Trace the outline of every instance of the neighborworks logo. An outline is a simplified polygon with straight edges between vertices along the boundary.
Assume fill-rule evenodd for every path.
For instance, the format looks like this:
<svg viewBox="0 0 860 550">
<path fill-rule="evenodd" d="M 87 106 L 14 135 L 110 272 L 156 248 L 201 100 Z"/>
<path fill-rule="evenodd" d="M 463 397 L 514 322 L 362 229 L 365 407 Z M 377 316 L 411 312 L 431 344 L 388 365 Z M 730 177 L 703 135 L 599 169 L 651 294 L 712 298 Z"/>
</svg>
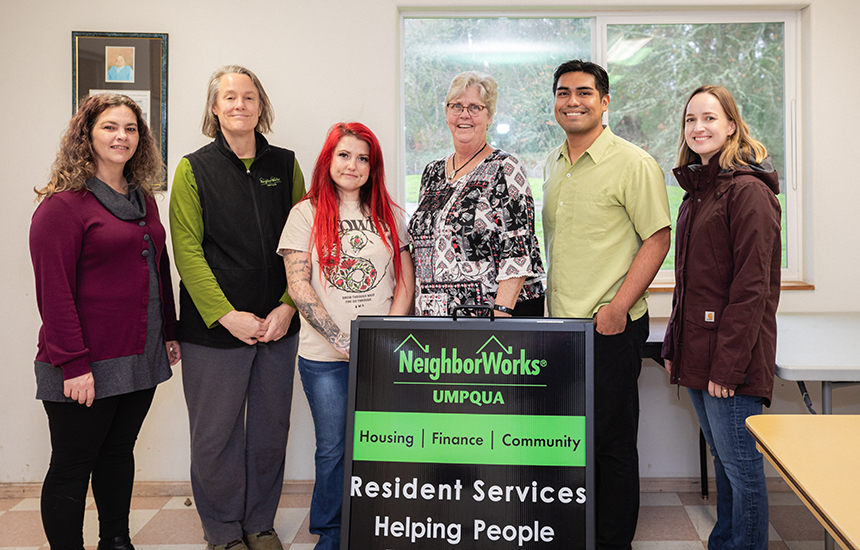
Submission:
<svg viewBox="0 0 860 550">
<path fill-rule="evenodd" d="M 464 353 L 457 348 L 442 348 L 436 353 L 431 353 L 430 346 L 424 346 L 411 334 L 394 350 L 398 355 L 399 373 L 424 374 L 435 382 L 443 375 L 523 375 L 536 376 L 540 374 L 541 369 L 547 367 L 547 360 L 530 358 L 525 350 L 514 351 L 512 346 L 505 347 L 496 336 L 492 336 L 473 354 Z M 412 342 L 417 346 L 417 350 L 407 349 L 407 342 Z"/>
<path fill-rule="evenodd" d="M 281 179 L 275 176 L 274 177 L 263 179 L 261 177 L 259 181 L 261 186 L 268 187 L 274 187 L 278 185 L 281 181 Z"/>
</svg>

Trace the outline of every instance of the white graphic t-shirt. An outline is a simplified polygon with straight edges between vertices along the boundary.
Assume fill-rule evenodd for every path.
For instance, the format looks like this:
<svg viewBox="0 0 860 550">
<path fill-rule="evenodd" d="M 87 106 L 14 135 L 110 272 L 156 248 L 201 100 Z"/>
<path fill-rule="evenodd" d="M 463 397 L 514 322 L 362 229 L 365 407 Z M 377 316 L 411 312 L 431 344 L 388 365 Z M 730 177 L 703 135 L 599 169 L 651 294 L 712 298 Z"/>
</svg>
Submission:
<svg viewBox="0 0 860 550">
<path fill-rule="evenodd" d="M 303 200 L 292 209 L 279 241 L 278 253 L 282 255 L 286 249 L 311 252 L 312 271 L 310 282 L 322 305 L 333 320 L 343 332 L 349 333 L 351 322 L 359 315 L 388 315 L 392 303 L 395 286 L 395 274 L 393 258 L 379 234 L 370 216 L 361 213 L 358 202 L 341 202 L 339 215 L 340 221 L 339 237 L 341 249 L 339 264 L 320 275 L 319 257 L 310 239 L 312 231 L 315 209 L 309 200 Z M 306 359 L 318 361 L 344 361 L 347 357 L 336 351 L 332 345 L 304 319 L 300 334 L 299 355 Z M 398 217 L 396 221 L 400 248 L 408 242 L 403 222 Z"/>
</svg>

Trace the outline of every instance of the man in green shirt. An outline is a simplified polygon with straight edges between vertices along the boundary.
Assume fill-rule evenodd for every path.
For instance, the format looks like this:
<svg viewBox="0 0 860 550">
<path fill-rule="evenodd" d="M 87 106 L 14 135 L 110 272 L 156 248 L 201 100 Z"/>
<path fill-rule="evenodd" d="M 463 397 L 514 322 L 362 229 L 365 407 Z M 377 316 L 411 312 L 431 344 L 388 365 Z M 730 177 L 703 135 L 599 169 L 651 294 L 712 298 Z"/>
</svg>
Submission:
<svg viewBox="0 0 860 550">
<path fill-rule="evenodd" d="M 669 249 L 671 224 L 664 176 L 658 164 L 645 151 L 618 137 L 601 124 L 610 102 L 608 75 L 603 68 L 593 63 L 576 60 L 559 65 L 554 74 L 555 118 L 566 134 L 566 141 L 550 153 L 545 165 L 543 220 L 548 262 L 547 306 L 551 317 L 594 318 L 594 375 L 597 549 L 630 549 L 636 528 L 639 504 L 639 482 L 637 440 L 639 408 L 637 382 L 641 366 L 641 352 L 648 335 L 647 290 Z"/>
</svg>

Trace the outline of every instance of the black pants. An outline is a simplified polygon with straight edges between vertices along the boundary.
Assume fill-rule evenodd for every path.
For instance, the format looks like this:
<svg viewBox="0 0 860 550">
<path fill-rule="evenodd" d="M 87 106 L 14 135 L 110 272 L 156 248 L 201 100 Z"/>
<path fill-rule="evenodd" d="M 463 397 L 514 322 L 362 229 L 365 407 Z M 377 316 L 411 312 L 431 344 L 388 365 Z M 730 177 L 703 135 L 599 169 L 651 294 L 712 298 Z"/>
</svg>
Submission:
<svg viewBox="0 0 860 550">
<path fill-rule="evenodd" d="M 602 550 L 614 549 L 621 550 L 630 549 L 637 525 L 639 506 L 639 461 L 637 445 L 639 412 L 638 378 L 641 370 L 642 350 L 649 333 L 649 317 L 647 313 L 635 321 L 628 321 L 624 332 L 609 337 L 594 333 L 594 365 L 596 494 L 597 549 Z"/>
<path fill-rule="evenodd" d="M 511 316 L 515 317 L 538 317 L 542 318 L 544 315 L 545 296 L 540 296 L 542 297 L 525 300 L 516 304 L 514 312 Z"/>
<path fill-rule="evenodd" d="M 44 481 L 41 497 L 41 512 L 44 529 L 52 550 L 83 550 L 83 525 L 86 493 L 91 474 L 93 492 L 99 516 L 99 532 L 101 539 L 127 535 L 130 503 L 135 469 L 133 451 L 138 434 L 153 399 L 155 388 L 95 400 L 91 407 L 69 402 L 42 402 L 48 417 L 52 451 L 49 470 Z"/>
</svg>

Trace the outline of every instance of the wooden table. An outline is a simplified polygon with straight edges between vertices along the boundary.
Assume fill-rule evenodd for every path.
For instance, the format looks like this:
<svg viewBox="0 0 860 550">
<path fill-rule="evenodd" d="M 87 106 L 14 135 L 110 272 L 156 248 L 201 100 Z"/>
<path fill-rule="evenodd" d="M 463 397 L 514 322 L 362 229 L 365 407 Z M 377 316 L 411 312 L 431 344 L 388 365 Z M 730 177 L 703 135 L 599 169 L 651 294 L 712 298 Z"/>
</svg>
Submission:
<svg viewBox="0 0 860 550">
<path fill-rule="evenodd" d="M 747 419 L 746 426 L 757 442 L 757 447 L 778 471 L 833 538 L 846 550 L 860 550 L 860 415 L 758 415 Z"/>
</svg>

